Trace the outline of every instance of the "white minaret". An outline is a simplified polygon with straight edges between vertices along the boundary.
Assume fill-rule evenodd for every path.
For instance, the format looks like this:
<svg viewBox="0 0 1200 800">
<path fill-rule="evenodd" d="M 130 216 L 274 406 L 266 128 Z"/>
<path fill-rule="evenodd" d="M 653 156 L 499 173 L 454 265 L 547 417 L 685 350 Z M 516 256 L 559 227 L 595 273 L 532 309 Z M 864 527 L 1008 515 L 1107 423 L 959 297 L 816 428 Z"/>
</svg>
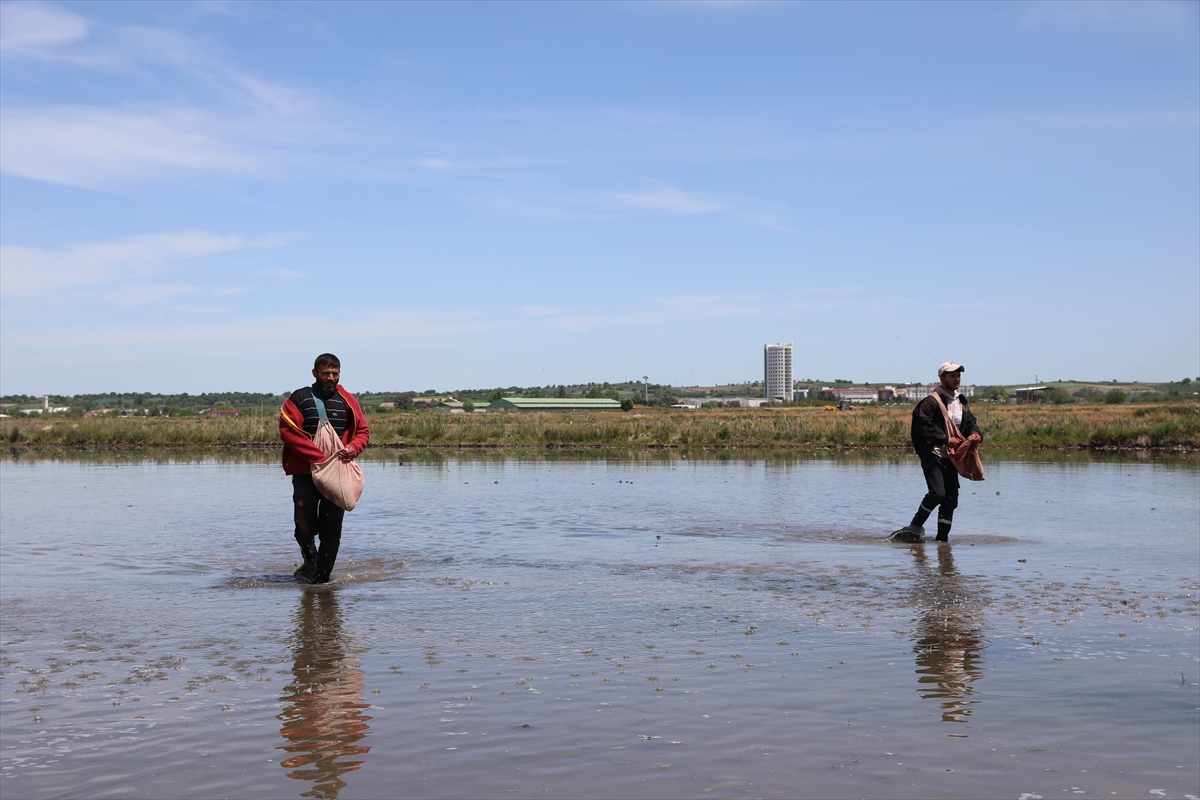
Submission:
<svg viewBox="0 0 1200 800">
<path fill-rule="evenodd" d="M 43 413 L 48 415 L 50 408 L 48 399 L 48 395 L 43 395 Z"/>
<path fill-rule="evenodd" d="M 787 401 L 793 400 L 793 343 L 764 344 L 764 397 Z"/>
</svg>

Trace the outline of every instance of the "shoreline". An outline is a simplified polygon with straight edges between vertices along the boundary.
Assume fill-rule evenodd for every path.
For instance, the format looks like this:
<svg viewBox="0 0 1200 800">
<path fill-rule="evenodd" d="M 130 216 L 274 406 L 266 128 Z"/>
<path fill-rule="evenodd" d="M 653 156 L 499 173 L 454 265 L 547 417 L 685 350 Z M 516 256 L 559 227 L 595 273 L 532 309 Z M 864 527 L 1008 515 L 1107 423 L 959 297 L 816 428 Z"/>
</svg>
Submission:
<svg viewBox="0 0 1200 800">
<path fill-rule="evenodd" d="M 674 444 L 647 444 L 634 447 L 623 447 L 599 444 L 556 444 L 532 445 L 509 443 L 397 443 L 369 444 L 365 454 L 374 451 L 458 451 L 600 453 L 674 452 L 683 454 L 777 453 L 801 454 L 871 453 L 913 455 L 912 446 L 896 444 L 867 445 L 863 444 L 829 445 L 696 447 Z M 278 452 L 283 448 L 281 443 L 259 442 L 238 442 L 209 444 L 120 442 L 107 444 L 83 444 L 73 445 L 19 442 L 8 446 L 10 454 L 60 453 L 151 452 Z M 1082 444 L 1074 446 L 1052 445 L 1028 446 L 990 446 L 980 452 L 985 459 L 992 453 L 1018 453 L 1175 454 L 1200 454 L 1200 445 L 1093 446 Z"/>
<path fill-rule="evenodd" d="M 631 412 L 557 412 L 462 414 L 407 412 L 366 415 L 372 431 L 372 450 L 560 451 L 695 452 L 779 451 L 824 453 L 854 451 L 909 452 L 910 408 L 866 408 L 851 412 L 826 411 L 819 408 L 680 410 L 650 409 Z M 975 411 L 984 435 L 983 452 L 1200 453 L 1200 404 L 1158 404 L 1111 406 L 979 406 Z M 204 449 L 269 451 L 280 449 L 275 411 L 224 419 L 188 417 L 6 419 L 0 422 L 0 434 L 13 452 Z"/>
</svg>

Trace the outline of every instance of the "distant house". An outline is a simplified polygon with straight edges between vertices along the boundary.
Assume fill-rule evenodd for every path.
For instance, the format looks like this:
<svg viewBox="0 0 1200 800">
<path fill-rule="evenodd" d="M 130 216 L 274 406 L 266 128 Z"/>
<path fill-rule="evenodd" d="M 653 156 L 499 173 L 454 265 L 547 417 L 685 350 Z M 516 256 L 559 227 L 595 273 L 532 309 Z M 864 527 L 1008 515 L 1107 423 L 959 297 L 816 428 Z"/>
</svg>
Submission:
<svg viewBox="0 0 1200 800">
<path fill-rule="evenodd" d="M 116 408 L 100 408 L 89 411 L 84 414 L 85 417 L 93 417 L 102 415 L 116 411 Z"/>
<path fill-rule="evenodd" d="M 494 401 L 487 406 L 487 411 L 534 411 L 601 410 L 620 410 L 621 406 L 619 401 L 608 398 L 545 398 L 505 397 Z"/>
<path fill-rule="evenodd" d="M 240 412 L 232 409 L 215 409 L 207 412 L 207 417 L 211 419 L 216 418 L 236 418 L 240 416 Z"/>
<path fill-rule="evenodd" d="M 925 385 L 913 385 L 897 392 L 898 396 L 906 397 L 908 400 L 917 401 L 927 397 L 934 392 L 941 383 L 933 383 Z M 959 387 L 959 394 L 966 397 L 973 397 L 975 392 L 975 387 L 972 385 L 963 385 Z"/>
<path fill-rule="evenodd" d="M 897 391 L 892 385 L 882 387 L 821 387 L 819 397 L 824 400 L 836 400 L 853 403 L 866 403 L 892 400 L 899 396 L 904 396 L 904 390 Z"/>
<path fill-rule="evenodd" d="M 1050 386 L 1030 386 L 1028 387 L 1021 387 L 1014 390 L 1014 395 L 1019 403 L 1029 403 L 1044 402 L 1049 399 L 1049 394 L 1052 389 Z"/>
<path fill-rule="evenodd" d="M 411 399 L 415 408 L 432 408 L 436 407 L 442 403 L 448 401 L 455 401 L 454 396 L 435 396 L 426 395 L 422 396 L 416 396 Z"/>
<path fill-rule="evenodd" d="M 720 396 L 721 397 L 690 397 L 681 399 L 679 404 L 693 408 L 702 408 L 705 403 L 718 403 L 724 406 L 728 406 L 732 403 L 744 408 L 756 408 L 777 401 L 777 398 Z"/>
<path fill-rule="evenodd" d="M 824 400 L 838 400 L 853 403 L 868 403 L 877 401 L 879 397 L 879 390 L 868 387 L 822 387 L 820 391 L 820 398 Z"/>
</svg>

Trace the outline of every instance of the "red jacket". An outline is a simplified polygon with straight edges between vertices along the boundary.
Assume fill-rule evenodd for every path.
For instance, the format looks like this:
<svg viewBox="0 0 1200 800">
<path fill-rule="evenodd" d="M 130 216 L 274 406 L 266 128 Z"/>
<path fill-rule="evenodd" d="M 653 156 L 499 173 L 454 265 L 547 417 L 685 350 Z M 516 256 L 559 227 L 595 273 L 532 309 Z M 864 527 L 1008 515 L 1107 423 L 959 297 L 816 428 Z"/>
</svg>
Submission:
<svg viewBox="0 0 1200 800">
<path fill-rule="evenodd" d="M 303 428 L 304 416 L 289 397 L 282 406 L 279 421 L 280 434 L 283 442 L 282 464 L 287 475 L 311 474 L 311 464 L 325 462 L 326 456 L 315 444 L 313 438 Z M 360 405 L 353 395 L 338 384 L 337 390 L 347 407 L 349 419 L 342 439 L 343 445 L 357 456 L 367 447 L 369 440 L 369 427 Z"/>
</svg>

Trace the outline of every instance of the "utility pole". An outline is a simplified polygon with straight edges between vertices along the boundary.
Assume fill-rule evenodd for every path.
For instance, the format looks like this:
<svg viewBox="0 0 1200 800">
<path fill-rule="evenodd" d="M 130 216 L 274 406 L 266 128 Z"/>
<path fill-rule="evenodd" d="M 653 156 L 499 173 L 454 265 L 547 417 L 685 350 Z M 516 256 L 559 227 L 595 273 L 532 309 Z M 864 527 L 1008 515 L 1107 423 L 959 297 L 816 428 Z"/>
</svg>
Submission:
<svg viewBox="0 0 1200 800">
<path fill-rule="evenodd" d="M 645 395 L 645 401 L 648 406 L 648 376 L 643 376 Z"/>
</svg>

